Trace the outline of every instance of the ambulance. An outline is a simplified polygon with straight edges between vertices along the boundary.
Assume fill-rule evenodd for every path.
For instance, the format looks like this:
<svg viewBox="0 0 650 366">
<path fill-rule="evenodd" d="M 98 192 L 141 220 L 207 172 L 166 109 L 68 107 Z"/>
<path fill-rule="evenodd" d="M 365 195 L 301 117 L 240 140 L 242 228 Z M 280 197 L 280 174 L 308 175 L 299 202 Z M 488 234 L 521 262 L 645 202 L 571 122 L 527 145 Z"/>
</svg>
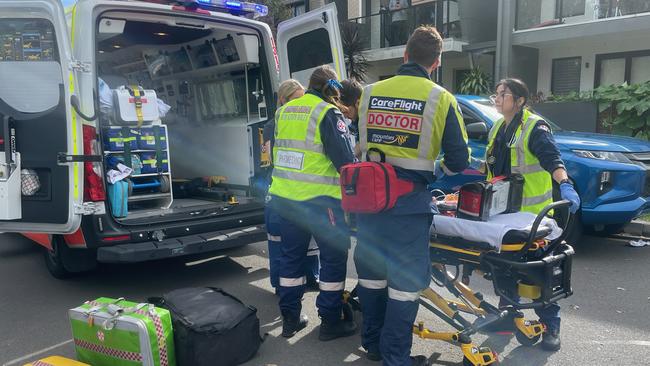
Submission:
<svg viewBox="0 0 650 366">
<path fill-rule="evenodd" d="M 312 69 L 330 63 L 342 78 L 346 77 L 335 5 L 331 4 L 278 24 L 276 46 L 270 27 L 256 18 L 268 15 L 267 6 L 233 0 L 160 1 L 80 0 L 67 13 L 59 0 L 0 0 L 0 164 L 0 232 L 18 232 L 44 247 L 45 263 L 50 273 L 59 279 L 94 269 L 98 263 L 131 263 L 178 257 L 197 256 L 264 240 L 264 182 L 268 172 L 262 166 L 261 127 L 274 116 L 279 81 L 294 77 L 306 85 Z"/>
</svg>

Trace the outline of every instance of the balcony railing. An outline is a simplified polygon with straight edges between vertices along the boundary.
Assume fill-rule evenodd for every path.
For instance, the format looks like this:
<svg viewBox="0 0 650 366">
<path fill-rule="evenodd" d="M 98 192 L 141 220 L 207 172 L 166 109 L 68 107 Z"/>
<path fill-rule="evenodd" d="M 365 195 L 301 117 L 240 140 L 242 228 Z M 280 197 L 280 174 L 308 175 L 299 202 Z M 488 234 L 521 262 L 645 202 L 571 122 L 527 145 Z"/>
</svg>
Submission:
<svg viewBox="0 0 650 366">
<path fill-rule="evenodd" d="M 550 26 L 561 24 L 567 24 L 591 21 L 601 19 L 618 17 L 635 14 L 650 12 L 650 1 L 646 0 L 527 0 L 517 0 L 516 19 L 516 29 L 520 30 Z"/>
<path fill-rule="evenodd" d="M 364 50 L 375 49 L 405 45 L 412 31 L 421 25 L 434 25 L 444 38 L 453 38 L 460 39 L 462 36 L 458 11 L 458 0 L 436 0 L 398 10 L 381 9 L 378 13 L 362 17 L 350 19 L 340 26 L 344 32 L 357 32 L 360 41 Z"/>
</svg>

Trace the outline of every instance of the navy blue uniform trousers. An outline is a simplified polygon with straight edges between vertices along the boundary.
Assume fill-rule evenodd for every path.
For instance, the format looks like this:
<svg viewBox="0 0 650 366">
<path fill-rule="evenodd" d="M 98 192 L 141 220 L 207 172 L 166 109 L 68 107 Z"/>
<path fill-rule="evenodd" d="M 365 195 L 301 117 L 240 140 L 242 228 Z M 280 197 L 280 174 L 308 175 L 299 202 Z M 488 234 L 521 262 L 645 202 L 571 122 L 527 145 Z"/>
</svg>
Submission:
<svg viewBox="0 0 650 366">
<path fill-rule="evenodd" d="M 367 349 L 380 350 L 385 366 L 411 366 L 410 354 L 412 342 L 412 328 L 415 321 L 418 309 L 419 292 L 427 287 L 430 282 L 431 264 L 429 254 L 429 233 L 432 216 L 428 214 L 392 215 L 386 212 L 372 215 L 357 215 L 358 240 L 354 255 L 354 259 L 359 278 L 358 293 L 363 315 L 362 346 Z"/>
<path fill-rule="evenodd" d="M 339 205 L 324 206 L 310 203 L 284 200 L 281 209 L 276 208 L 280 216 L 281 253 L 279 259 L 279 283 L 278 292 L 280 297 L 279 304 L 283 316 L 299 317 L 301 310 L 301 300 L 304 293 L 306 280 L 304 271 L 308 248 L 312 235 L 318 245 L 320 253 L 320 268 L 319 283 L 320 291 L 316 303 L 320 317 L 325 321 L 337 321 L 341 319 L 343 300 L 342 296 L 345 285 L 348 251 L 350 247 L 350 240 L 349 229 L 345 221 L 343 212 Z"/>
<path fill-rule="evenodd" d="M 268 204 L 265 208 L 265 222 L 267 230 L 270 281 L 273 288 L 278 288 L 279 284 L 279 270 L 280 266 L 281 246 L 280 217 Z M 305 263 L 304 272 L 307 279 L 307 283 L 317 281 L 319 277 L 319 270 L 318 249 L 312 250 L 310 247 Z"/>
</svg>

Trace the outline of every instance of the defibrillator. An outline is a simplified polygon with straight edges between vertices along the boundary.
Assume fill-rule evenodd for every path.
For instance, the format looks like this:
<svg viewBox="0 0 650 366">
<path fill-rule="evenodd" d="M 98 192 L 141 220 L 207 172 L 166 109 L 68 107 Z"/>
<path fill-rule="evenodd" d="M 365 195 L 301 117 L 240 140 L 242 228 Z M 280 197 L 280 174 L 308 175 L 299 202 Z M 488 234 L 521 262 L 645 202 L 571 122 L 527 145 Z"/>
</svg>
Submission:
<svg viewBox="0 0 650 366">
<path fill-rule="evenodd" d="M 523 188 L 524 180 L 523 176 L 516 174 L 508 176 L 499 176 L 487 181 L 482 181 L 467 183 L 462 186 L 458 195 L 457 217 L 471 220 L 486 221 L 492 216 L 499 214 L 517 212 L 521 210 L 523 195 Z"/>
</svg>

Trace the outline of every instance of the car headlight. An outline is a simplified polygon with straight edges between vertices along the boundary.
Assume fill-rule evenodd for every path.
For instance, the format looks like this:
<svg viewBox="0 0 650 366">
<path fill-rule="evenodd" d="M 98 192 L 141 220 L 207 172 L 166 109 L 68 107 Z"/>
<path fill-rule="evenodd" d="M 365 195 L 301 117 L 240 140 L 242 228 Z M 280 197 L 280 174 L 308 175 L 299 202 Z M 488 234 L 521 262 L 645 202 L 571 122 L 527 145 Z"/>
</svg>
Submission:
<svg viewBox="0 0 650 366">
<path fill-rule="evenodd" d="M 593 159 L 602 160 L 612 161 L 621 163 L 634 164 L 631 160 L 626 157 L 623 153 L 617 152 L 598 151 L 582 150 L 573 150 L 574 153 L 580 157 Z"/>
</svg>

